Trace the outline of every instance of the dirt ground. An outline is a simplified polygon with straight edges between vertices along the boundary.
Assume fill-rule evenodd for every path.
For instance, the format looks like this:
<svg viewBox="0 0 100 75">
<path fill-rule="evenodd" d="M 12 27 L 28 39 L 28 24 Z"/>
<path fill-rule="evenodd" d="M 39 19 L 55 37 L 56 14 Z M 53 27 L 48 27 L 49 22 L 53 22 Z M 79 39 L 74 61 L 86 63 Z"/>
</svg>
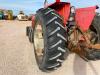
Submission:
<svg viewBox="0 0 100 75">
<path fill-rule="evenodd" d="M 81 59 L 81 58 L 74 54 L 69 55 L 68 59 L 63 63 L 62 67 L 57 70 L 50 73 L 45 73 L 40 71 L 37 66 L 34 55 L 34 52 L 33 45 L 29 43 L 28 38 L 26 36 L 25 29 L 27 25 L 31 25 L 31 22 L 29 21 L 0 21 L 0 75 L 100 75 L 100 61 L 94 61 L 88 62 L 88 63 Z"/>
</svg>

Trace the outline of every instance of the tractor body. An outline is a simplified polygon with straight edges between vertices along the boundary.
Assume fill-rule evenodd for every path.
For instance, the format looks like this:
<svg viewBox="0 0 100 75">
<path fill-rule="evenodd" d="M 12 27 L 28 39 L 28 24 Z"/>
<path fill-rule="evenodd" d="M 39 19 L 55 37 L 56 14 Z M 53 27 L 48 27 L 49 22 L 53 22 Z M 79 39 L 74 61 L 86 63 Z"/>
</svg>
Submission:
<svg viewBox="0 0 100 75">
<path fill-rule="evenodd" d="M 95 11 L 98 7 L 99 6 L 94 6 L 83 8 L 76 8 L 69 3 L 67 2 L 60 2 L 60 0 L 56 0 L 56 2 L 52 4 L 48 5 L 45 0 L 44 6 L 45 7 L 38 10 L 37 10 L 36 14 L 32 19 L 32 25 L 31 27 L 27 27 L 26 31 L 26 35 L 29 37 L 29 41 L 34 44 L 34 50 L 36 58 L 37 63 L 39 67 L 42 71 L 49 71 L 54 70 L 54 69 L 59 67 L 63 61 L 64 59 L 65 61 L 65 56 L 68 56 L 69 53 L 75 53 L 85 60 L 85 61 L 94 60 L 99 60 L 100 58 L 100 28 L 99 30 L 100 24 L 100 20 L 99 22 L 100 17 Z"/>
<path fill-rule="evenodd" d="M 90 6 L 92 7 L 81 8 L 77 8 L 73 11 L 75 11 L 75 20 L 77 24 L 78 26 L 79 24 L 79 26 L 83 31 L 87 31 L 89 28 L 95 16 L 96 12 L 95 11 L 97 7 L 98 6 Z M 48 7 L 54 9 L 58 14 L 59 12 L 59 16 L 60 14 L 63 18 L 64 28 L 66 26 L 66 22 L 67 23 L 70 16 L 71 10 L 71 4 L 67 2 L 60 2 L 60 0 L 56 0 L 56 2 L 52 4 L 45 6 L 47 9 Z M 34 19 L 32 19 L 32 24 L 34 21 Z M 32 25 L 34 25 L 33 23 Z"/>
<path fill-rule="evenodd" d="M 20 21 L 27 21 L 28 19 L 27 15 L 25 15 L 23 11 L 20 11 L 18 15 L 17 14 L 17 19 Z"/>
<path fill-rule="evenodd" d="M 75 20 L 77 24 L 77 26 L 78 24 L 80 28 L 84 31 L 88 30 L 90 25 L 91 25 L 92 22 L 94 18 L 95 14 L 96 6 L 90 6 L 92 7 L 80 8 L 76 8 L 75 11 Z M 67 22 L 71 12 L 71 7 L 70 3 L 65 2 L 67 3 L 63 2 L 55 2 L 55 3 L 49 6 L 47 6 L 55 10 L 62 16 L 64 20 L 63 19 L 64 25 L 66 25 L 66 21 Z"/>
</svg>

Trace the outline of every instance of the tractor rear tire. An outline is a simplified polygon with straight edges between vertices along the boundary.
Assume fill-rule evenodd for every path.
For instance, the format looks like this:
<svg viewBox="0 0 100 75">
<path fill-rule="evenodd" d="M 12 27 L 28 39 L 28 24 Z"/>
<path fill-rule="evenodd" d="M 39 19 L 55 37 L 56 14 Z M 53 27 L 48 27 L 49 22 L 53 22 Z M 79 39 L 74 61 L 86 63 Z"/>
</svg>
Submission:
<svg viewBox="0 0 100 75">
<path fill-rule="evenodd" d="M 33 36 L 35 36 L 36 26 L 38 25 L 36 25 L 37 23 L 41 24 L 42 29 L 42 33 L 44 34 L 42 34 L 44 41 L 43 55 L 42 60 L 39 60 L 38 57 L 36 50 L 35 43 L 36 43 L 35 40 L 33 40 L 34 43 L 34 49 L 36 60 L 38 65 L 41 70 L 46 72 L 54 70 L 61 66 L 61 64 L 65 59 L 65 55 L 66 57 L 69 53 L 69 50 L 65 47 L 67 47 L 67 40 L 66 31 L 64 27 L 63 28 L 63 24 L 64 26 L 62 18 L 57 12 L 50 8 L 47 8 L 43 9 L 41 11 L 41 9 L 37 11 L 37 13 L 35 17 L 35 24 L 33 29 L 34 31 L 33 30 L 34 35 Z M 34 38 L 36 37 L 32 38 L 34 39 Z"/>
<path fill-rule="evenodd" d="M 96 38 L 95 44 L 98 44 L 96 43 L 100 44 L 100 15 L 96 15 L 93 21 L 91 26 L 90 27 L 91 30 L 95 32 L 96 35 L 93 37 L 97 37 Z M 86 56 L 87 59 L 92 60 L 100 60 L 100 50 L 93 49 L 91 50 L 86 50 L 89 51 Z"/>
</svg>

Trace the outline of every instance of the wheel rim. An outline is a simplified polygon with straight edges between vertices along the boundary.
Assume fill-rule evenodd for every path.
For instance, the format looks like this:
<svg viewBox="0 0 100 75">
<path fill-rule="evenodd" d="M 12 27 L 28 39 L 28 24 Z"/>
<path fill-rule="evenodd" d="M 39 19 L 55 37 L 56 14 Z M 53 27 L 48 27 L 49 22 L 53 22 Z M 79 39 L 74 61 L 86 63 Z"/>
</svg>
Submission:
<svg viewBox="0 0 100 75">
<path fill-rule="evenodd" d="M 40 23 L 38 21 L 35 27 L 34 34 L 34 47 L 36 56 L 38 63 L 42 63 L 41 62 L 43 58 L 44 46 L 44 40 L 43 36 L 42 27 Z"/>
</svg>

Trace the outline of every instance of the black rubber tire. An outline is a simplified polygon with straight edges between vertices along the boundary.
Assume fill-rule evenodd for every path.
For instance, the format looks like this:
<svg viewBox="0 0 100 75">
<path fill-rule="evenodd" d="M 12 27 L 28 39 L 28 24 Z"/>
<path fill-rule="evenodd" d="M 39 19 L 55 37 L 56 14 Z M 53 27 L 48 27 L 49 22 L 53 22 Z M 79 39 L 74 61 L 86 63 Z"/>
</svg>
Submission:
<svg viewBox="0 0 100 75">
<path fill-rule="evenodd" d="M 29 30 L 30 26 L 27 26 L 26 29 L 26 36 L 29 36 Z"/>
<path fill-rule="evenodd" d="M 100 45 L 100 15 L 96 15 L 93 21 L 91 27 L 90 25 L 90 29 L 94 30 L 95 34 L 96 32 L 97 39 L 95 43 L 99 43 Z M 86 50 L 89 51 L 86 56 L 87 59 L 92 60 L 100 60 L 100 51 L 97 51 L 94 49 L 90 50 Z"/>
<path fill-rule="evenodd" d="M 34 48 L 35 54 L 37 62 L 38 65 L 41 70 L 46 72 L 54 70 L 59 67 L 60 67 L 63 60 L 65 60 L 65 57 L 63 56 L 67 56 L 69 54 L 69 50 L 65 47 L 67 47 L 66 43 L 67 45 L 67 40 L 66 31 L 64 27 L 63 28 L 63 24 L 64 26 L 63 21 L 60 15 L 52 9 L 50 8 L 42 9 L 44 8 L 40 9 L 37 11 L 35 23 L 36 25 L 36 22 L 40 21 L 41 23 L 41 25 L 43 29 L 44 46 L 44 48 L 43 57 L 41 63 L 38 62 L 38 60 L 35 49 L 35 45 Z M 33 29 L 35 32 L 35 27 Z"/>
<path fill-rule="evenodd" d="M 27 33 L 29 40 L 30 43 L 33 43 L 33 29 L 30 25 L 27 29 Z"/>
</svg>

